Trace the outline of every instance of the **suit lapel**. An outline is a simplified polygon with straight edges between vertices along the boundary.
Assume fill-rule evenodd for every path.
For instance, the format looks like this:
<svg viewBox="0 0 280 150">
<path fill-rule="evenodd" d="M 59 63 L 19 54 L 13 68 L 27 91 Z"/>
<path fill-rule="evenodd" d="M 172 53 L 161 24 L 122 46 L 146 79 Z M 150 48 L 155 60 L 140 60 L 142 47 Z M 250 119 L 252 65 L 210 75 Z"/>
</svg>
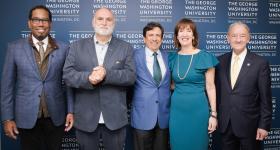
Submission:
<svg viewBox="0 0 280 150">
<path fill-rule="evenodd" d="M 36 62 L 35 61 L 35 57 L 34 50 L 32 46 L 31 47 L 28 41 L 25 43 L 28 43 L 24 45 L 24 50 L 27 56 L 27 58 L 30 62 L 31 65 L 36 73 L 38 78 L 42 78 L 40 77 L 40 73 Z"/>
<path fill-rule="evenodd" d="M 85 46 L 86 48 L 87 46 L 87 50 L 90 57 L 93 63 L 93 67 L 100 65 L 98 63 L 97 54 L 96 53 L 94 39 L 93 38 L 89 38 L 91 39 L 87 39 L 91 42 L 87 42 L 85 43 L 89 45 Z"/>
<path fill-rule="evenodd" d="M 230 53 L 227 57 L 226 59 L 225 57 L 226 62 L 225 66 L 226 70 L 225 68 L 225 73 L 227 81 L 226 84 L 227 82 L 227 86 L 226 87 L 230 90 L 232 90 L 231 83 L 231 76 L 230 72 L 231 68 L 231 61 L 232 53 Z"/>
<path fill-rule="evenodd" d="M 110 60 L 114 52 L 113 50 L 113 46 L 117 45 L 117 42 L 116 44 L 113 36 L 111 40 L 111 41 L 108 47 L 107 51 L 105 55 L 104 62 L 103 63 L 105 67 L 109 64 L 108 63 L 112 62 Z M 113 63 L 115 63 L 114 61 Z"/>
<path fill-rule="evenodd" d="M 238 77 L 234 88 L 238 86 L 238 85 L 241 81 L 242 79 L 246 79 L 245 77 L 247 73 L 250 69 L 250 66 L 254 64 L 253 63 L 250 52 L 248 50 L 246 55 L 240 71 Z"/>
<path fill-rule="evenodd" d="M 156 82 L 154 80 L 152 75 L 147 66 L 146 56 L 145 47 L 142 51 L 141 49 L 141 55 L 139 61 L 140 59 L 140 64 L 143 66 L 145 74 L 147 74 L 149 76 L 149 80 L 155 85 L 156 85 Z"/>
</svg>

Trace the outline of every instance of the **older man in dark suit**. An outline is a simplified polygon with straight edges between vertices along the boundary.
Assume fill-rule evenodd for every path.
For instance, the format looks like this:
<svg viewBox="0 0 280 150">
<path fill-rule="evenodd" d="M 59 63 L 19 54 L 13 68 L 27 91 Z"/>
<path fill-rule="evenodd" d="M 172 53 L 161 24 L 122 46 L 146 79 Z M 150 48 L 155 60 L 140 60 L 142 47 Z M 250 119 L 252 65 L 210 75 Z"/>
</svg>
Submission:
<svg viewBox="0 0 280 150">
<path fill-rule="evenodd" d="M 134 83 L 135 79 L 135 68 L 132 55 L 133 51 L 132 46 L 128 43 L 112 36 L 115 23 L 115 18 L 111 10 L 106 8 L 101 8 L 96 11 L 92 21 L 93 27 L 95 31 L 95 35 L 91 38 L 83 39 L 79 41 L 72 43 L 70 47 L 70 51 L 64 67 L 64 77 L 66 84 L 74 88 L 74 114 L 77 140 L 80 145 L 82 150 L 98 150 L 100 137 L 102 137 L 103 143 L 106 150 L 122 150 L 124 145 L 126 132 L 126 125 L 128 124 L 126 102 L 126 88 Z"/>
<path fill-rule="evenodd" d="M 222 136 L 222 144 L 223 150 L 256 150 L 260 149 L 260 141 L 264 140 L 267 136 L 271 126 L 272 108 L 271 85 L 270 70 L 269 63 L 259 56 L 247 50 L 246 46 L 250 40 L 250 34 L 248 26 L 241 22 L 237 22 L 230 25 L 227 37 L 228 41 L 233 49 L 232 52 L 227 53 L 219 57 L 220 64 L 217 69 L 217 88 L 219 126 Z"/>
<path fill-rule="evenodd" d="M 31 31 L 31 33 L 29 37 L 25 39 L 20 39 L 9 44 L 8 47 L 2 74 L 1 89 L 1 118 L 3 122 L 5 135 L 16 140 L 18 133 L 20 137 L 21 149 L 24 150 L 38 150 L 44 147 L 49 150 L 59 150 L 61 147 L 62 138 L 64 133 L 64 129 L 67 131 L 71 129 L 73 122 L 73 103 L 71 90 L 68 90 L 68 100 L 65 96 L 65 87 L 62 80 L 62 71 L 65 59 L 68 52 L 68 45 L 54 39 L 49 34 L 51 29 L 52 17 L 50 10 L 44 6 L 39 5 L 32 8 L 29 13 L 28 25 Z M 67 111 L 68 114 L 65 122 L 65 118 Z M 45 142 L 45 146 L 41 144 Z M 64 127 L 64 122 L 66 126 L 66 128 Z"/>
</svg>

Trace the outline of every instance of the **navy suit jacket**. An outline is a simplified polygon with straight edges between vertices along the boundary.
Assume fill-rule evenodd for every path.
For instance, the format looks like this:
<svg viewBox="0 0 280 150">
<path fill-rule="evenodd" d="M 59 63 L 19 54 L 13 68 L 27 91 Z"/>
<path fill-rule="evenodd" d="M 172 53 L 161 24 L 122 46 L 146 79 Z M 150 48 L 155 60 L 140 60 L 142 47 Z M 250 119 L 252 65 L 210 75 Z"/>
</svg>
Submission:
<svg viewBox="0 0 280 150">
<path fill-rule="evenodd" d="M 68 103 L 65 96 L 65 87 L 63 86 L 62 75 L 62 71 L 66 56 L 69 49 L 68 45 L 58 41 L 55 41 L 58 47 L 49 56 L 48 66 L 46 75 L 44 79 L 41 78 L 37 63 L 35 61 L 34 50 L 30 44 L 28 38 L 24 39 L 21 39 L 8 44 L 8 47 L 4 64 L 2 73 L 1 88 L 1 117 L 2 121 L 9 120 L 15 120 L 17 127 L 29 129 L 35 125 L 38 116 L 40 97 L 43 87 L 46 94 L 46 102 L 49 114 L 55 126 L 62 125 L 65 121 L 65 116 L 67 111 L 72 113 L 73 101 L 71 98 L 71 93 L 67 92 L 68 98 Z"/>
<path fill-rule="evenodd" d="M 153 129 L 158 121 L 159 127 L 163 129 L 168 127 L 169 118 L 170 98 L 170 71 L 168 65 L 168 56 L 166 52 L 161 51 L 162 57 L 166 68 L 166 72 L 159 85 L 157 85 L 147 67 L 145 49 L 139 49 L 134 51 L 134 59 L 136 66 L 136 72 L 137 76 L 135 85 L 134 86 L 134 93 L 132 102 L 131 119 L 131 124 L 133 128 L 144 130 L 148 130 Z"/>
<path fill-rule="evenodd" d="M 132 56 L 133 54 L 133 47 L 128 43 L 119 39 L 112 37 L 105 56 L 103 65 L 106 70 L 106 75 L 104 81 L 97 85 L 93 85 L 89 82 L 88 78 L 94 67 L 98 66 L 98 62 L 95 47 L 94 39 L 92 38 L 83 39 L 72 43 L 70 47 L 69 55 L 67 57 L 63 70 L 64 74 L 63 77 L 65 80 L 66 84 L 73 88 L 74 98 L 74 113 L 75 121 L 74 126 L 79 129 L 88 132 L 92 132 L 96 129 L 99 121 L 101 111 L 102 113 L 106 127 L 113 131 L 124 126 L 128 123 L 126 97 L 127 87 L 131 85 L 135 82 L 135 68 Z"/>
<path fill-rule="evenodd" d="M 219 127 L 222 133 L 225 132 L 228 126 L 229 122 L 231 122 L 233 132 L 240 137 L 256 136 L 257 128 L 261 128 L 269 131 L 271 125 L 272 109 L 271 84 L 270 72 L 270 68 L 268 62 L 256 54 L 252 53 L 248 50 L 247 54 L 244 61 L 235 85 L 235 86 L 232 90 L 231 86 L 230 75 L 231 57 L 232 53 L 227 53 L 223 55 L 218 58 L 220 62 L 217 68 L 216 74 L 217 88 L 217 92 L 219 123 Z"/>
</svg>

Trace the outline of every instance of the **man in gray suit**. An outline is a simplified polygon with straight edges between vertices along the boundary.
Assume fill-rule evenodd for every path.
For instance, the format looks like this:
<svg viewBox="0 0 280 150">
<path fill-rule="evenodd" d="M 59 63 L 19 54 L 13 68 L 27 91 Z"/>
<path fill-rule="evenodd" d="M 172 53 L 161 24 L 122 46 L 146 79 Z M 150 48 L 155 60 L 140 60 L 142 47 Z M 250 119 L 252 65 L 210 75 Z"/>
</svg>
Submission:
<svg viewBox="0 0 280 150">
<path fill-rule="evenodd" d="M 92 24 L 96 34 L 91 38 L 83 39 L 72 43 L 70 47 L 69 55 L 67 56 L 63 71 L 64 75 L 63 76 L 67 85 L 72 87 L 74 91 L 74 114 L 77 140 L 82 150 L 99 150 L 99 140 L 102 136 L 103 145 L 106 150 L 122 150 L 125 142 L 126 126 L 128 123 L 126 101 L 126 88 L 134 83 L 136 76 L 134 62 L 132 57 L 133 49 L 130 44 L 112 36 L 115 24 L 115 18 L 111 10 L 106 8 L 101 8 L 96 11 L 92 20 Z"/>
<path fill-rule="evenodd" d="M 29 13 L 28 25 L 31 31 L 31 33 L 29 37 L 25 39 L 20 39 L 8 44 L 8 47 L 2 73 L 1 90 L 1 118 L 3 123 L 5 135 L 16 140 L 18 133 L 20 137 L 21 149 L 24 150 L 37 150 L 41 149 L 42 143 L 46 143 L 42 146 L 49 150 L 60 150 L 62 138 L 65 129 L 67 131 L 71 129 L 73 122 L 73 116 L 72 112 L 73 102 L 71 95 L 71 91 L 67 90 L 68 97 L 66 102 L 64 85 L 62 79 L 62 71 L 65 59 L 69 49 L 67 45 L 52 38 L 49 34 L 51 29 L 52 17 L 50 10 L 44 6 L 39 5 L 32 8 Z M 65 122 L 65 117 L 68 110 L 68 114 Z M 64 122 L 66 127 L 64 127 Z"/>
</svg>

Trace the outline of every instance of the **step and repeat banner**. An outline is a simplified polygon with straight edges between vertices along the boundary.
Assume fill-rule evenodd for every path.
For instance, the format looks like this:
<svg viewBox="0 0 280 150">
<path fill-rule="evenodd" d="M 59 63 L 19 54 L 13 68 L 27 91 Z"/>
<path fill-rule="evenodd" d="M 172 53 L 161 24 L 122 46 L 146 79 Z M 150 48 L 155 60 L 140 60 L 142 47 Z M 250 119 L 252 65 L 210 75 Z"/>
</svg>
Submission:
<svg viewBox="0 0 280 150">
<path fill-rule="evenodd" d="M 273 150 L 280 149 L 280 111 L 278 105 L 280 105 L 280 58 L 279 54 L 280 15 L 280 0 L 25 0 L 25 1 L 11 0 L 1 2 L 0 10 L 1 20 L 0 61 L 0 69 L 2 69 L 7 43 L 19 38 L 26 38 L 30 33 L 27 26 L 28 14 L 29 9 L 34 6 L 40 4 L 44 5 L 50 9 L 53 15 L 53 25 L 51 35 L 55 38 L 70 43 L 76 40 L 93 36 L 91 23 L 92 17 L 96 9 L 104 6 L 112 9 L 116 16 L 116 29 L 113 35 L 132 44 L 134 48 L 140 48 L 144 46 L 143 42 L 142 29 L 148 22 L 153 21 L 160 22 L 165 29 L 164 39 L 161 49 L 168 51 L 174 51 L 176 50 L 173 44 L 173 33 L 174 27 L 177 21 L 184 17 L 189 18 L 195 21 L 198 27 L 199 35 L 199 47 L 208 51 L 217 56 L 232 50 L 226 40 L 226 34 L 229 24 L 238 21 L 243 21 L 248 24 L 251 30 L 251 40 L 248 49 L 266 58 L 270 62 L 273 96 L 272 100 L 273 104 L 273 122 L 269 137 L 264 141 L 263 150 Z M 62 150 L 78 150 L 79 146 L 76 142 L 73 130 L 63 138 Z M 3 135 L 3 131 L 1 128 L 1 146 L 3 150 L 19 150 L 19 142 L 8 139 Z M 219 141 L 221 140 L 217 132 L 213 135 L 210 135 L 209 149 L 220 150 Z M 125 149 L 132 150 L 132 139 L 130 128 L 128 127 L 127 145 Z"/>
</svg>

